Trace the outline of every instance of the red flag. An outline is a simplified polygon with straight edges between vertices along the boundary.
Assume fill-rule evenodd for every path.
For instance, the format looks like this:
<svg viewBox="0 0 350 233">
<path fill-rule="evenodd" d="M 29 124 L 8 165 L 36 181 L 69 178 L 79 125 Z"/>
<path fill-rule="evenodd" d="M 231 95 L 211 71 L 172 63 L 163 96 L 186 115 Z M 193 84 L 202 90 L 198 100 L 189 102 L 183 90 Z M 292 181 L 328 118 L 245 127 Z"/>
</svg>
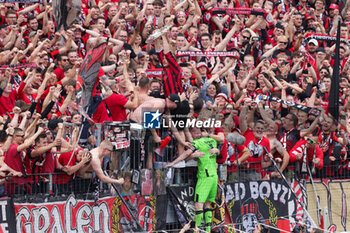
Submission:
<svg viewBox="0 0 350 233">
<path fill-rule="evenodd" d="M 89 105 L 91 100 L 92 95 L 97 83 L 98 79 L 98 75 L 100 70 L 103 57 L 107 44 L 108 43 L 101 43 L 90 50 L 86 55 L 80 68 L 77 81 L 76 89 L 76 93 L 77 103 L 79 103 L 85 111 Z"/>
</svg>

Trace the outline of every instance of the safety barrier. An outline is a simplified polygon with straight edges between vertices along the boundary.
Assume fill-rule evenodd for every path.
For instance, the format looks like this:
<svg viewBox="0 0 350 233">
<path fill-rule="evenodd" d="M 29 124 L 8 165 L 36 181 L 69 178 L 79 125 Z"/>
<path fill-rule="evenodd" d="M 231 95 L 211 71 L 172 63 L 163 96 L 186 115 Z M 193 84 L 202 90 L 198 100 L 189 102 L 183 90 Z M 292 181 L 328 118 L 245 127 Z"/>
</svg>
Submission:
<svg viewBox="0 0 350 233">
<path fill-rule="evenodd" d="M 173 137 L 164 148 L 160 148 L 160 144 L 155 143 L 150 132 L 145 130 L 139 125 L 126 122 L 106 122 L 102 124 L 98 124 L 95 130 L 97 145 L 104 139 L 109 139 L 115 146 L 115 151 L 120 153 L 120 166 L 117 170 L 108 170 L 109 174 L 115 177 L 126 177 L 131 174 L 128 190 L 123 186 L 118 186 L 124 196 L 132 195 L 155 196 L 169 195 L 169 189 L 176 194 L 176 188 L 179 188 L 179 193 L 190 196 L 181 205 L 186 208 L 186 201 L 191 201 L 194 189 L 189 187 L 194 187 L 196 183 L 197 165 L 195 160 L 181 162 L 170 168 L 165 168 L 166 164 L 174 159 L 178 153 L 177 142 Z M 83 195 L 93 197 L 97 188 L 101 194 L 110 195 L 116 194 L 108 184 L 96 184 L 94 179 L 84 179 L 77 176 L 69 176 L 62 172 L 49 174 L 32 174 L 25 177 L 13 177 L 3 184 L 2 195 L 11 195 L 15 197 L 33 197 L 42 196 L 50 197 L 74 194 L 78 196 Z M 218 173 L 221 183 L 233 189 L 232 183 L 251 182 L 263 182 L 267 180 L 281 182 L 281 185 L 286 185 L 272 162 L 264 161 L 262 169 L 250 169 L 257 164 L 245 162 L 238 167 L 228 163 L 218 165 Z M 326 161 L 322 170 L 310 165 L 309 170 L 297 163 L 290 163 L 288 167 L 283 173 L 289 182 L 294 178 L 304 181 L 314 177 L 329 180 L 350 178 L 350 171 L 349 160 L 340 157 L 333 161 Z M 166 215 L 166 230 L 179 229 L 182 224 L 176 216 L 178 212 L 174 203 L 169 200 Z M 163 138 L 169 137 L 169 131 L 160 132 Z M 65 125 L 70 128 L 66 131 L 71 133 L 74 125 Z M 230 194 L 230 190 L 226 190 L 226 194 Z M 246 186 L 251 188 L 256 186 Z"/>
<path fill-rule="evenodd" d="M 31 174 L 24 177 L 6 177 L 7 181 L 3 180 L 2 189 L 0 189 L 0 194 L 5 195 L 30 195 L 45 194 L 43 195 L 80 194 L 93 193 L 96 189 L 96 185 L 94 177 L 89 179 L 67 174 L 63 172 L 49 173 Z M 165 194 L 165 188 L 171 186 L 176 186 L 195 185 L 197 172 L 196 161 L 189 161 L 176 168 L 159 168 L 157 162 L 154 169 L 150 169 L 115 171 L 108 171 L 109 174 L 119 178 L 129 175 L 131 185 L 132 193 L 139 193 L 147 195 L 152 195 Z M 239 171 L 236 167 L 220 164 L 217 168 L 219 179 L 222 183 L 242 182 L 268 180 L 277 180 L 282 178 L 276 169 L 272 166 L 262 169 L 261 172 L 251 169 L 240 168 Z M 283 173 L 287 180 L 292 180 L 292 179 L 309 181 L 311 178 L 316 179 L 320 178 L 330 180 L 349 179 L 347 168 L 339 169 L 339 166 L 329 166 L 325 169 L 332 169 L 337 171 L 334 176 L 319 176 L 323 170 L 316 170 L 316 173 L 297 173 L 290 167 L 286 169 Z M 104 193 L 109 194 L 111 188 L 106 184 L 99 184 L 99 190 Z M 148 182 L 152 186 L 146 191 L 145 184 Z M 247 162 L 244 166 L 249 166 Z M 90 177 L 93 177 L 92 172 Z"/>
</svg>

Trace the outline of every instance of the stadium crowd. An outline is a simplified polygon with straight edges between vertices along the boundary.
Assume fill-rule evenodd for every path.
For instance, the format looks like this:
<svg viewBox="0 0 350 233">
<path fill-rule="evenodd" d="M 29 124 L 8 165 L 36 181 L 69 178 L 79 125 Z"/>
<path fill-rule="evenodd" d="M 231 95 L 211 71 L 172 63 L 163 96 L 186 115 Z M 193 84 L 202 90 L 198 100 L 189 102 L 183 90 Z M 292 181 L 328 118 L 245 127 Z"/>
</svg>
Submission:
<svg viewBox="0 0 350 233">
<path fill-rule="evenodd" d="M 71 190 L 67 183 L 74 179 L 82 182 L 91 176 L 91 170 L 104 182 L 121 184 L 125 179 L 112 179 L 103 174 L 101 164 L 110 154 L 109 169 L 118 171 L 123 165 L 122 152 L 114 150 L 111 141 L 105 140 L 97 147 L 93 121 L 100 124 L 109 121 L 143 123 L 144 110 L 158 111 L 169 121 L 178 122 L 188 119 L 220 121 L 221 127 L 202 127 L 200 131 L 177 124 L 163 130 L 147 129 L 144 137 L 130 142 L 130 150 L 125 150 L 126 156 L 131 158 L 130 169 L 153 168 L 153 162 L 167 162 L 167 168 L 188 157 L 193 138 L 213 138 L 218 144 L 217 163 L 227 165 L 228 181 L 246 181 L 281 177 L 267 155 L 271 154 L 287 177 L 299 176 L 308 169 L 317 178 L 332 178 L 349 177 L 350 173 L 348 154 L 350 134 L 350 73 L 349 46 L 350 2 L 338 0 L 257 0 L 202 0 L 149 0 L 145 1 L 123 0 L 94 0 L 81 2 L 81 14 L 63 28 L 55 17 L 53 4 L 45 0 L 41 3 L 0 3 L 0 153 L 0 173 L 6 194 L 42 191 L 50 173 L 62 171 L 55 179 L 60 190 Z M 98 52 L 90 54 L 88 62 L 82 63 L 89 51 L 104 43 L 108 44 L 102 54 L 101 68 L 94 70 L 93 90 L 87 113 L 79 109 L 76 99 L 77 79 L 85 74 Z M 340 109 L 339 119 L 334 119 L 329 113 L 329 97 L 333 78 L 339 79 Z M 342 40 L 340 46 L 340 77 L 333 77 L 335 46 L 335 37 L 339 22 Z M 169 134 L 176 145 L 171 156 L 165 158 L 153 152 Z M 299 108 L 266 99 L 270 96 L 323 111 L 317 116 Z M 246 138 L 244 145 L 235 146 L 225 139 L 232 131 L 242 135 Z M 237 163 L 240 167 L 241 177 L 237 176 Z M 186 51 L 185 55 L 179 55 L 178 51 Z M 80 133 L 79 125 L 85 126 Z"/>
</svg>

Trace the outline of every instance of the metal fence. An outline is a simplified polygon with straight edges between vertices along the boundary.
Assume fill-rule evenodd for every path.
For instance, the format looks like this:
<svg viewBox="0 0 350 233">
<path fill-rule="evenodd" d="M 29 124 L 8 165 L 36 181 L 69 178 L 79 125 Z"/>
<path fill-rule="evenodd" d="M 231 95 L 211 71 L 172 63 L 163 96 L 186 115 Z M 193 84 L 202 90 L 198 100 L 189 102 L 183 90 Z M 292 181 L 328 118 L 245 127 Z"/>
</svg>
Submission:
<svg viewBox="0 0 350 233">
<path fill-rule="evenodd" d="M 1 186 L 0 194 L 5 195 L 32 195 L 43 194 L 47 195 L 76 194 L 80 194 L 93 193 L 96 189 L 96 185 L 99 185 L 100 191 L 108 195 L 111 189 L 109 185 L 101 183 L 96 183 L 96 178 L 83 178 L 73 175 L 68 175 L 62 172 L 55 173 L 47 173 L 31 174 L 24 177 L 16 177 L 8 176 Z M 143 181 L 142 177 L 146 170 L 150 171 L 152 182 L 156 182 L 155 181 L 158 170 L 163 172 L 165 186 L 181 186 L 190 185 L 195 186 L 197 177 L 197 169 L 194 163 L 190 162 L 187 166 L 179 168 L 155 169 L 128 170 L 122 171 L 109 170 L 108 172 L 111 176 L 121 178 L 127 173 L 131 175 L 130 179 L 133 186 L 133 193 L 141 193 L 141 185 Z M 223 183 L 243 182 L 276 179 L 282 178 L 273 166 L 262 169 L 259 173 L 255 170 L 240 169 L 233 171 L 231 166 L 223 165 L 219 165 L 218 170 L 219 180 Z M 347 168 L 339 169 L 339 166 L 328 166 L 321 170 L 318 170 L 314 173 L 308 173 L 296 172 L 290 166 L 282 174 L 289 180 L 294 178 L 298 180 L 321 179 L 349 179 Z M 336 171 L 333 176 L 328 175 L 322 176 L 329 170 Z M 153 192 L 148 195 L 158 195 Z M 90 177 L 94 177 L 93 172 Z"/>
<path fill-rule="evenodd" d="M 119 153 L 119 156 L 105 159 L 105 170 L 112 170 L 110 174 L 116 171 L 131 171 L 133 174 L 133 181 L 136 185 L 135 179 L 140 179 L 140 173 L 142 169 L 163 169 L 167 163 L 175 159 L 178 153 L 177 142 L 168 129 L 158 132 L 164 138 L 170 135 L 171 139 L 165 148 L 160 149 L 160 144 L 154 142 L 152 135 L 150 130 L 146 130 L 139 124 L 135 124 L 128 122 L 104 122 L 104 124 L 97 124 L 94 133 L 98 146 L 103 139 L 109 139 L 115 146 L 115 153 Z M 25 180 L 31 185 L 24 185 L 24 192 L 37 194 L 37 190 L 50 194 L 55 194 L 60 193 L 65 190 L 77 192 L 86 192 L 91 180 L 77 177 L 73 178 L 63 173 L 55 174 L 40 174 L 30 175 L 27 179 L 19 178 L 11 178 L 15 182 Z M 323 169 L 314 168 L 310 163 L 309 169 L 307 169 L 299 163 L 290 163 L 283 173 L 288 178 L 307 179 L 308 177 L 334 179 L 343 179 L 350 178 L 350 160 L 340 156 L 334 161 L 325 158 Z M 273 163 L 265 162 L 260 170 L 248 169 L 255 165 L 245 162 L 237 168 L 233 165 L 227 164 L 222 164 L 218 165 L 218 174 L 221 182 L 241 182 L 253 180 L 281 178 L 276 169 Z M 167 185 L 194 185 L 196 182 L 196 161 L 192 160 L 177 164 L 175 167 L 166 171 L 170 174 L 172 179 L 168 181 Z M 67 131 L 70 135 L 76 124 L 66 124 Z M 45 183 L 35 184 L 41 177 L 45 177 Z M 12 194 L 14 191 L 10 189 L 10 193 L 6 188 L 4 194 Z M 117 158 L 117 166 L 110 165 L 115 163 Z M 67 182 L 61 179 L 70 179 Z"/>
<path fill-rule="evenodd" d="M 159 144 L 155 143 L 150 132 L 144 129 L 137 124 L 131 124 L 127 122 L 106 122 L 103 124 L 98 124 L 94 131 L 97 141 L 98 146 L 103 139 L 108 139 L 113 142 L 115 148 L 115 152 L 120 154 L 118 163 L 119 167 L 111 167 L 112 158 L 105 159 L 105 168 L 110 175 L 121 177 L 127 173 L 132 174 L 131 181 L 133 184 L 132 193 L 141 193 L 142 173 L 151 165 L 151 172 L 155 177 L 157 169 L 164 172 L 166 186 L 196 185 L 196 179 L 197 171 L 196 160 L 188 161 L 179 164 L 173 168 L 165 169 L 164 166 L 175 158 L 178 153 L 176 140 L 172 137 L 166 148 L 161 149 Z M 94 178 L 86 179 L 74 175 L 70 176 L 62 172 L 59 173 L 45 174 L 34 174 L 23 177 L 13 177 L 4 183 L 0 192 L 3 195 L 23 196 L 48 195 L 46 196 L 61 195 L 68 195 L 72 193 L 79 195 L 90 195 L 92 196 L 97 187 L 105 195 L 111 194 L 111 187 L 106 184 L 97 184 Z M 302 165 L 297 163 L 291 163 L 283 173 L 287 179 L 295 178 L 305 180 L 310 178 L 343 179 L 350 178 L 350 166 L 349 161 L 339 158 L 334 161 L 327 161 L 322 169 L 318 169 L 310 165 L 308 170 L 303 169 Z M 218 173 L 220 181 L 224 183 L 238 182 L 242 182 L 265 179 L 280 179 L 281 177 L 272 163 L 266 163 L 266 166 L 258 170 L 248 168 L 255 167 L 251 164 L 246 162 L 238 167 L 233 165 L 225 164 L 218 165 Z M 179 229 L 180 225 L 174 213 L 174 208 L 169 201 L 167 216 L 167 230 Z M 171 136 L 168 130 L 160 132 L 163 138 Z"/>
</svg>

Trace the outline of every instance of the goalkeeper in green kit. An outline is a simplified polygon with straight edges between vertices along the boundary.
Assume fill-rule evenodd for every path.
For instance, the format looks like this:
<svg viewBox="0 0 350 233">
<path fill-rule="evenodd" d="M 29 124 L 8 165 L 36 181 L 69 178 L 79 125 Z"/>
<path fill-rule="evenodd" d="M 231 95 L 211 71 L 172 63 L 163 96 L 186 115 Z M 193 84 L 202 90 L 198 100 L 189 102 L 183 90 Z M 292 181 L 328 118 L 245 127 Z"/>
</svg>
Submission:
<svg viewBox="0 0 350 233">
<path fill-rule="evenodd" d="M 207 232 L 210 232 L 212 221 L 212 210 L 210 207 L 210 203 L 215 201 L 217 191 L 218 179 L 216 163 L 216 154 L 220 153 L 219 149 L 217 149 L 217 142 L 215 139 L 208 137 L 201 137 L 202 134 L 199 128 L 190 129 L 191 134 L 194 139 L 192 145 L 190 149 L 188 149 L 172 162 L 165 167 L 170 167 L 174 165 L 182 160 L 189 158 L 198 158 L 198 169 L 197 178 L 198 178 L 195 190 L 195 223 L 196 227 L 201 227 L 203 218 L 204 216 L 205 222 L 205 227 Z"/>
</svg>

